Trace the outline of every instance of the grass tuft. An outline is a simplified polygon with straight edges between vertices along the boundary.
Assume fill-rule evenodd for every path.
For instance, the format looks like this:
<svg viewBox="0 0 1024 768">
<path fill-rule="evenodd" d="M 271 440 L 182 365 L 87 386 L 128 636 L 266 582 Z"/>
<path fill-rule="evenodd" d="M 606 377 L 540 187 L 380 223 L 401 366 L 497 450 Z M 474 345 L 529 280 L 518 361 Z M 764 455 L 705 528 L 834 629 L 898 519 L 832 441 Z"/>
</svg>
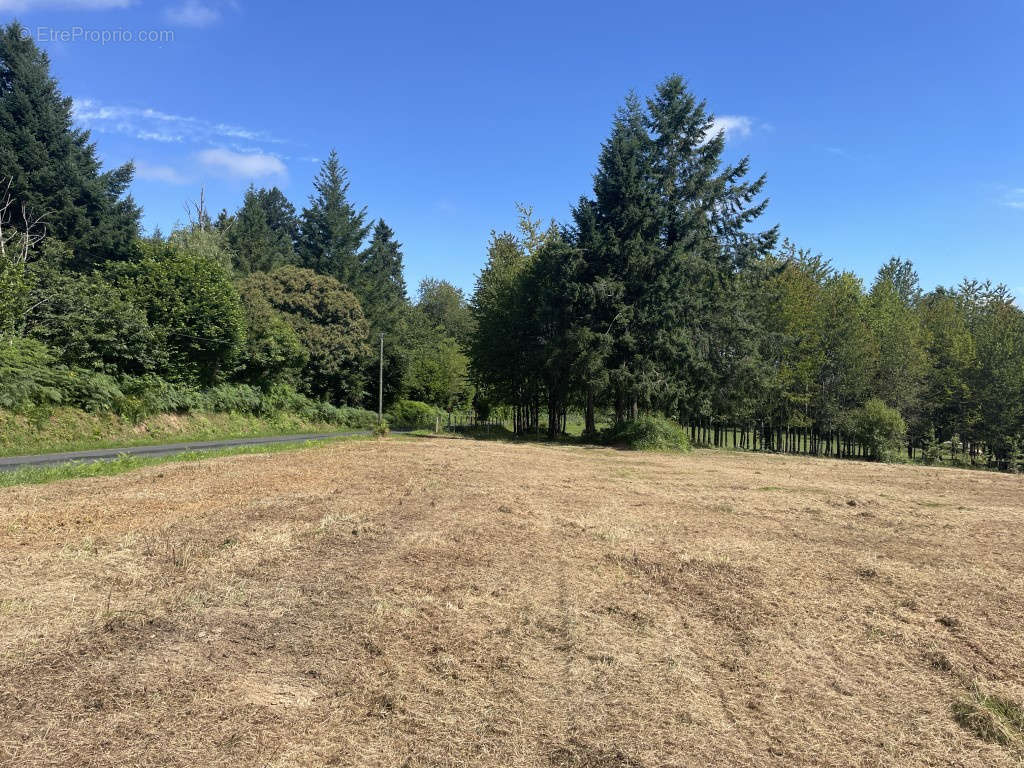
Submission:
<svg viewBox="0 0 1024 768">
<path fill-rule="evenodd" d="M 1009 747 L 1024 749 L 1024 708 L 1019 703 L 1004 697 L 975 690 L 968 698 L 962 698 L 953 704 L 953 715 L 957 723 L 983 740 Z"/>
</svg>

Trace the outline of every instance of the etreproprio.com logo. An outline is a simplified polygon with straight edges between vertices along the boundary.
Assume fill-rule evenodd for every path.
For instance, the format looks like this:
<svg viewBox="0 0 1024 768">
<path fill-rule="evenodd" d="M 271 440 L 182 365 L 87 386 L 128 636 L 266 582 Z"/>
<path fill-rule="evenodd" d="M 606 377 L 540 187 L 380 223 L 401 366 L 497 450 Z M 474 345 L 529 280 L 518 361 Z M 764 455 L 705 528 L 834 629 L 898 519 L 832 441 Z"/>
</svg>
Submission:
<svg viewBox="0 0 1024 768">
<path fill-rule="evenodd" d="M 103 45 L 132 43 L 167 43 L 174 42 L 174 31 L 167 29 L 134 30 L 125 28 L 105 28 L 97 29 L 78 26 L 60 28 L 40 26 L 33 31 L 27 29 L 24 31 L 38 43 L 72 43 L 83 42 Z"/>
</svg>

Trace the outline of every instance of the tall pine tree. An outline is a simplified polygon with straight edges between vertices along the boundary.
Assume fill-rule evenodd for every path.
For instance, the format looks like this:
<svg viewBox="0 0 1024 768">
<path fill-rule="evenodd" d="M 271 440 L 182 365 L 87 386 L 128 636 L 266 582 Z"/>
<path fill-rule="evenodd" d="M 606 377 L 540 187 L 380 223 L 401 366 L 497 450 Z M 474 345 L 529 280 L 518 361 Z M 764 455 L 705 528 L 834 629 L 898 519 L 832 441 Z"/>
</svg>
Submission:
<svg viewBox="0 0 1024 768">
<path fill-rule="evenodd" d="M 227 239 L 233 254 L 233 265 L 237 273 L 244 275 L 259 271 L 270 271 L 277 267 L 294 262 L 293 244 L 287 230 L 287 218 L 283 226 L 279 221 L 276 229 L 271 225 L 268 215 L 268 190 L 257 191 L 251 185 L 245 195 L 243 204 L 235 216 L 232 224 L 227 229 Z"/>
<path fill-rule="evenodd" d="M 347 286 L 356 286 L 359 274 L 359 252 L 370 228 L 365 222 L 366 208 L 356 210 L 347 198 L 349 186 L 347 170 L 341 165 L 336 151 L 332 150 L 314 181 L 315 194 L 311 196 L 309 207 L 303 210 L 300 226 L 299 253 L 301 265 L 318 273 L 332 276 Z"/>
<path fill-rule="evenodd" d="M 375 224 L 370 244 L 360 255 L 359 279 L 356 284 L 357 292 L 372 329 L 376 332 L 392 332 L 399 321 L 403 310 L 408 306 L 401 244 L 395 240 L 393 230 L 381 219 Z"/>
<path fill-rule="evenodd" d="M 134 170 L 130 163 L 103 173 L 88 131 L 74 128 L 72 118 L 72 100 L 63 96 L 49 73 L 49 60 L 17 22 L 0 29 L 0 176 L 11 179 L 10 195 L 36 218 L 44 215 L 48 234 L 67 243 L 72 250 L 72 268 L 84 269 L 108 260 L 122 260 L 136 256 L 140 211 L 130 196 L 123 196 L 132 181 Z"/>
<path fill-rule="evenodd" d="M 673 76 L 663 81 L 645 105 L 632 95 L 616 116 L 611 135 L 603 146 L 594 183 L 595 201 L 583 201 L 574 211 L 578 239 L 594 299 L 591 330 L 595 340 L 607 337 L 607 366 L 617 420 L 646 409 L 677 410 L 684 416 L 720 410 L 724 404 L 714 402 L 714 393 L 756 367 L 757 344 L 738 277 L 747 261 L 769 252 L 777 233 L 748 234 L 745 227 L 762 214 L 765 202 L 755 203 L 765 179 L 745 180 L 749 165 L 745 158 L 735 165 L 723 165 L 724 134 L 713 132 L 714 119 L 687 89 L 681 77 Z"/>
</svg>

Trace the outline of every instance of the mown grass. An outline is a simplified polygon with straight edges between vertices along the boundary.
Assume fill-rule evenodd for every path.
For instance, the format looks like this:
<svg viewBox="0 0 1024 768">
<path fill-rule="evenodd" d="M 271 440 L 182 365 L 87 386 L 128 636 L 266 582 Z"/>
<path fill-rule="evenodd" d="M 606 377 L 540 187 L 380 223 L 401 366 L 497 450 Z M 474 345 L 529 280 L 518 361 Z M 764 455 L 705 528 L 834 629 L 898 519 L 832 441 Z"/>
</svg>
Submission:
<svg viewBox="0 0 1024 768">
<path fill-rule="evenodd" d="M 188 451 L 159 457 L 142 457 L 123 454 L 114 459 L 85 462 L 79 461 L 50 466 L 24 467 L 8 471 L 0 471 L 0 488 L 19 485 L 42 484 L 71 479 L 119 475 L 140 468 L 175 462 L 196 461 L 227 456 L 277 453 L 319 446 L 329 443 L 352 440 L 369 439 L 370 435 L 353 435 L 321 440 L 296 441 L 195 451 Z"/>
</svg>

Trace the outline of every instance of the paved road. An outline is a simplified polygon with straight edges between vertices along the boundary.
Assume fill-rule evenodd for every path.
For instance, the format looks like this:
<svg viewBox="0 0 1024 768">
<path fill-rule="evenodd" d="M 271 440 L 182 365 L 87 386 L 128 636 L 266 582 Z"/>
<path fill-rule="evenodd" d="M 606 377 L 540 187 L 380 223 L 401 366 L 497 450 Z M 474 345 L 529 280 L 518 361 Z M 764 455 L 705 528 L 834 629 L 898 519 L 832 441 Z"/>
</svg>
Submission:
<svg viewBox="0 0 1024 768">
<path fill-rule="evenodd" d="M 75 461 L 90 462 L 114 459 L 121 455 L 141 456 L 146 457 L 165 456 L 190 451 L 289 442 L 298 442 L 368 434 L 366 431 L 319 433 L 233 439 L 199 442 L 193 442 L 114 448 L 22 456 L 0 457 L 0 472 L 30 466 L 50 466 Z"/>
</svg>

